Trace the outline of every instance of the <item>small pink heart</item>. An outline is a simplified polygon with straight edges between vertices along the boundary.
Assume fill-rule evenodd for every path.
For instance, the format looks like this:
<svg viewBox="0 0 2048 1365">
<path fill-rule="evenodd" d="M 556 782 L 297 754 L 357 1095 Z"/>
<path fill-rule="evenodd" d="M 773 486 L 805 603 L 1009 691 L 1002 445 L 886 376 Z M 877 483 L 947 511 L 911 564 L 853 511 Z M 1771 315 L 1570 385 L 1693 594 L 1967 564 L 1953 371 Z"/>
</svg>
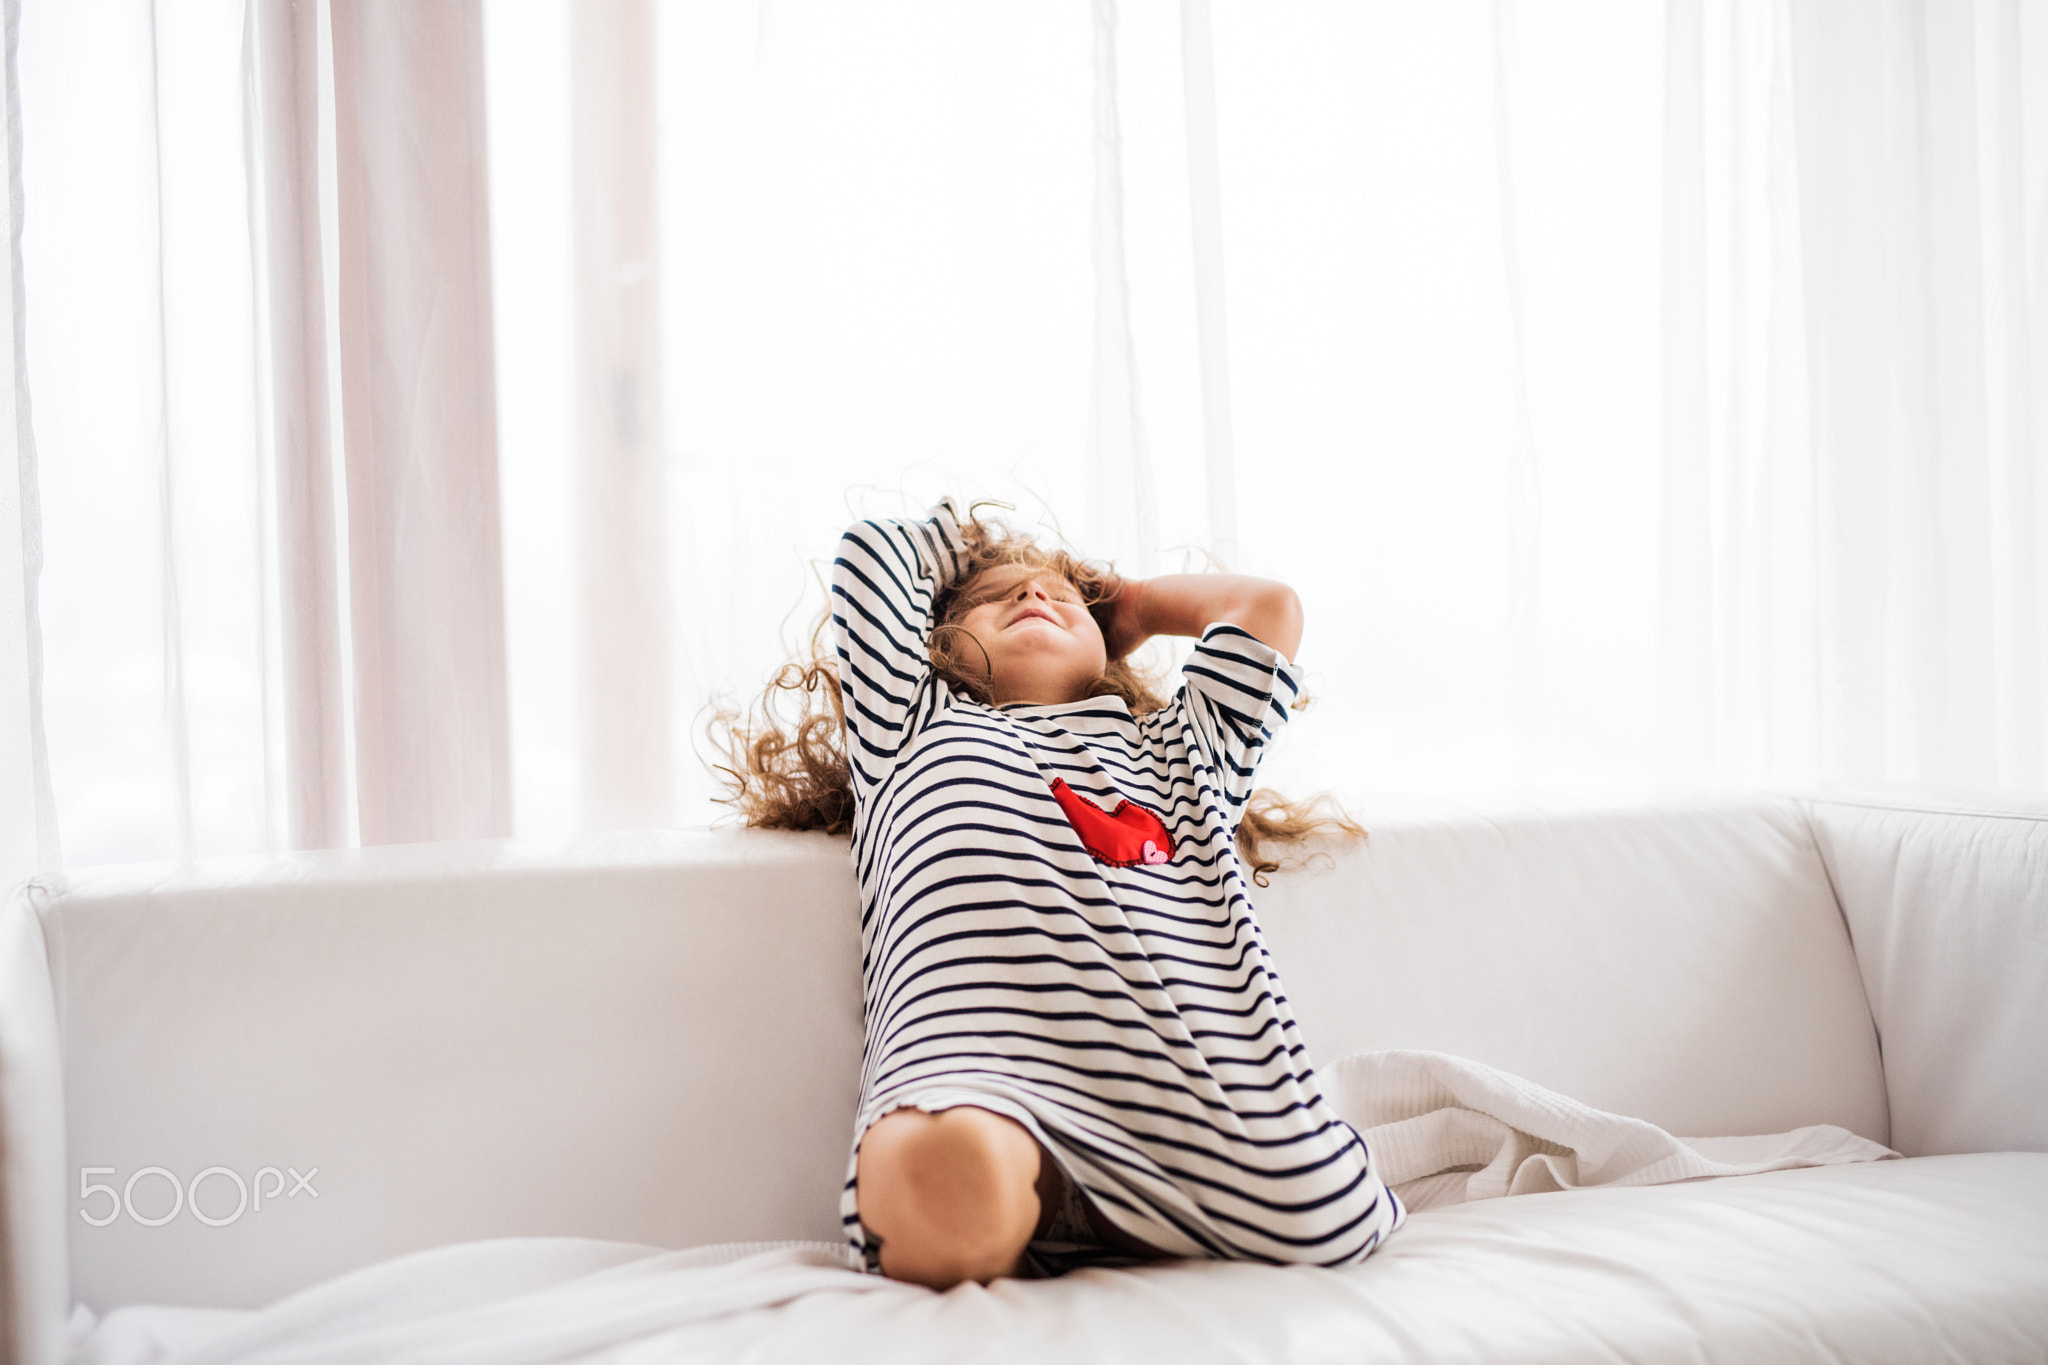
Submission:
<svg viewBox="0 0 2048 1365">
<path fill-rule="evenodd" d="M 1149 865 L 1166 863 L 1169 859 L 1170 854 L 1159 849 L 1153 840 L 1146 840 L 1143 845 L 1142 856 L 1144 863 Z"/>
</svg>

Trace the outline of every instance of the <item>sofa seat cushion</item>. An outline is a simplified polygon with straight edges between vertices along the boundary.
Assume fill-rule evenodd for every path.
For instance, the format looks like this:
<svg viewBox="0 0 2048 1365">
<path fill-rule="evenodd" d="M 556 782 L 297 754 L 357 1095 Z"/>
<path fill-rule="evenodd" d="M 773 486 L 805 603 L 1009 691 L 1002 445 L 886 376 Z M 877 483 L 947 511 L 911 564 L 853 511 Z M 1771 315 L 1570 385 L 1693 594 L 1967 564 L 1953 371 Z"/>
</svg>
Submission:
<svg viewBox="0 0 2048 1365">
<path fill-rule="evenodd" d="M 1401 1360 L 1403 1341 L 1425 1341 L 1420 1359 L 1499 1362 L 1636 1361 L 2039 1361 L 2048 1349 L 2048 1155 L 1997 1153 L 1806 1169 L 1658 1187 L 1580 1191 L 1481 1202 L 1420 1214 L 1368 1265 L 1343 1277 L 1342 1290 L 1316 1285 L 1317 1321 L 1338 1323 L 1347 1302 L 1362 1310 L 1340 1330 L 1359 1344 L 1328 1355 L 1356 1360 Z"/>
<path fill-rule="evenodd" d="M 572 1357 L 612 1365 L 689 1360 L 939 1362 L 978 1360 L 1320 1362 L 1812 1361 L 2041 1361 L 2048 1351 L 2048 1155 L 1998 1152 L 1799 1170 L 1685 1184 L 1511 1197 L 1420 1213 L 1365 1264 L 1342 1271 L 1198 1262 L 1079 1273 L 1058 1281 L 966 1285 L 944 1295 L 768 1253 L 754 1272 L 766 1287 L 751 1295 L 724 1269 L 671 1271 L 627 1303 L 618 1277 L 661 1257 L 618 1245 L 475 1244 L 368 1270 L 262 1313 L 129 1308 L 104 1322 L 78 1355 L 110 1365 L 150 1365 L 172 1346 L 215 1342 L 208 1359 L 243 1360 L 230 1341 L 306 1362 L 335 1359 L 337 1324 L 353 1327 L 352 1357 L 413 1358 L 430 1346 L 436 1359 L 482 1365 Z M 473 1283 L 492 1254 L 504 1256 L 504 1300 L 421 1317 L 423 1283 Z"/>
<path fill-rule="evenodd" d="M 1583 1365 L 1584 1361 L 1897 1362 L 2041 1362 L 2048 1347 L 2048 1155 L 2024 1153 L 1970 1155 L 1789 1171 L 1679 1185 L 1521 1196 L 1419 1213 L 1364 1265 L 1343 1271 L 1188 1263 L 1129 1272 L 1091 1272 L 1052 1284 L 1011 1282 L 942 1302 L 877 1295 L 823 1297 L 675 1336 L 676 1358 L 736 1359 L 757 1342 L 760 1360 L 948 1361 L 986 1358 L 1072 1361 L 1399 1362 Z M 662 1352 L 605 1356 L 606 1361 L 662 1361 Z M 854 1339 L 873 1350 L 853 1356 L 827 1347 Z"/>
</svg>

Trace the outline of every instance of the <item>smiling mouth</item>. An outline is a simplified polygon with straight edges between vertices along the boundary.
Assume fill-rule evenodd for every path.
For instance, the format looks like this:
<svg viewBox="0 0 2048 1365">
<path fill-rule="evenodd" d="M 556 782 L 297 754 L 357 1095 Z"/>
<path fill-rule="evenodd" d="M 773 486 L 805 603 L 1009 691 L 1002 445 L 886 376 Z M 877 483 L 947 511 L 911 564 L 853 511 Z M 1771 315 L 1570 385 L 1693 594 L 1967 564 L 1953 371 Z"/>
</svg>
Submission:
<svg viewBox="0 0 2048 1365">
<path fill-rule="evenodd" d="M 1021 613 L 1010 622 L 1011 627 L 1029 619 L 1042 619 L 1055 624 L 1060 624 L 1057 618 L 1050 613 L 1042 609 L 1032 608 Z"/>
</svg>

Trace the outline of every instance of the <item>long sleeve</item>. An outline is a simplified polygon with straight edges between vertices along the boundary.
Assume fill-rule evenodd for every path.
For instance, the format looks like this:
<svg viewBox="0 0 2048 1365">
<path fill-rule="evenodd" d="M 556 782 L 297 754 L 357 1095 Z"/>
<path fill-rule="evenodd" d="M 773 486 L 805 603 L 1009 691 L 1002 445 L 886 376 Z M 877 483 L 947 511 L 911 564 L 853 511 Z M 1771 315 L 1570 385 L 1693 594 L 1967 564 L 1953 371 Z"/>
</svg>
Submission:
<svg viewBox="0 0 2048 1365">
<path fill-rule="evenodd" d="M 857 799 L 864 799 L 887 775 L 933 709 L 937 688 L 925 647 L 932 627 L 932 603 L 939 589 L 962 573 L 965 562 L 957 508 L 950 498 L 941 502 L 924 521 L 866 520 L 854 524 L 843 534 L 834 565 L 832 587 L 832 639 L 838 661 L 847 732 L 847 749 Z"/>
</svg>

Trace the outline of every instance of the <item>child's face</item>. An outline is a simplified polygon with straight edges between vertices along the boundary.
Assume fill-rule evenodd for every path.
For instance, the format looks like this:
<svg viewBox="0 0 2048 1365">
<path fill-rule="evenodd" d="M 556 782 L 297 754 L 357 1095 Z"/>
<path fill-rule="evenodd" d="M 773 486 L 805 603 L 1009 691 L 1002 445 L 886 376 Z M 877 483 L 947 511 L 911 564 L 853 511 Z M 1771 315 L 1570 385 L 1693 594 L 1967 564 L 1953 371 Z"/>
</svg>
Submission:
<svg viewBox="0 0 2048 1365">
<path fill-rule="evenodd" d="M 986 569 L 963 588 L 963 600 L 971 604 L 954 622 L 973 636 L 987 654 L 996 704 L 1023 702 L 1046 704 L 1080 700 L 1106 667 L 1107 657 L 1101 630 L 1076 587 L 1057 572 L 1018 565 Z M 974 660 L 971 648 L 964 657 Z"/>
</svg>

